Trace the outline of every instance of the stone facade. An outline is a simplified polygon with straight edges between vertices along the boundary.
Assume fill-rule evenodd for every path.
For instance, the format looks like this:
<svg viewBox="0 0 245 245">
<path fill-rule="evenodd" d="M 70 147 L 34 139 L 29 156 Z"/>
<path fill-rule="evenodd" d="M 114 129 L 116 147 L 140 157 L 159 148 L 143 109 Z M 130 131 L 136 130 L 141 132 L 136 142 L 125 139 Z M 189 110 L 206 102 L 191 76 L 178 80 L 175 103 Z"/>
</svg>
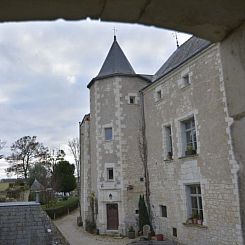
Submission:
<svg viewBox="0 0 245 245">
<path fill-rule="evenodd" d="M 201 244 L 242 244 L 241 238 L 238 191 L 237 186 L 237 172 L 238 166 L 233 156 L 230 134 L 230 126 L 232 122 L 228 116 L 219 51 L 219 45 L 213 45 L 164 77 L 151 86 L 144 90 L 146 130 L 146 135 L 148 146 L 148 162 L 150 178 L 151 196 L 151 201 L 154 213 L 154 223 L 157 233 L 162 232 L 168 236 L 180 241 L 184 244 L 192 245 Z M 198 226 L 185 224 L 188 218 L 188 186 L 200 184 L 201 189 L 203 212 L 203 226 Z M 197 154 L 190 156 L 184 156 L 181 123 L 194 115 L 197 141 Z M 169 161 L 164 153 L 164 138 L 163 133 L 165 125 L 171 125 L 172 132 L 173 157 Z M 190 74 L 190 84 L 184 87 L 181 86 L 181 80 L 186 72 Z M 154 94 L 160 89 L 165 92 L 160 100 L 156 101 Z M 167 217 L 161 217 L 160 205 L 167 206 Z M 177 237 L 173 237 L 173 228 L 177 228 Z"/>
<path fill-rule="evenodd" d="M 157 233 L 162 233 L 171 239 L 187 245 L 242 244 L 238 183 L 237 177 L 238 165 L 234 156 L 230 128 L 233 122 L 228 113 L 220 55 L 220 44 L 209 45 L 198 40 L 191 39 L 174 53 L 162 68 L 153 77 L 153 82 L 149 84 L 149 77 L 138 75 L 117 73 L 95 78 L 90 84 L 90 126 L 85 134 L 85 120 L 80 124 L 81 132 L 81 169 L 83 178 L 82 185 L 83 219 L 89 219 L 89 202 L 88 193 L 94 193 L 98 206 L 95 217 L 97 226 L 101 233 L 108 233 L 108 212 L 107 205 L 113 203 L 118 205 L 118 232 L 126 234 L 128 226 L 132 225 L 137 228 L 137 210 L 139 195 L 145 193 L 144 173 L 143 164 L 140 157 L 139 144 L 140 128 L 142 117 L 142 109 L 144 110 L 145 132 L 147 143 L 147 162 L 149 174 L 151 207 L 153 215 L 153 227 Z M 113 168 L 113 179 L 108 178 L 109 170 Z M 194 221 L 194 216 L 198 216 L 201 223 L 197 225 Z M 188 58 L 183 59 L 183 52 L 186 56 L 188 50 L 190 54 Z M 106 139 L 106 129 L 109 129 L 109 140 Z M 140 99 L 140 90 L 143 94 L 143 105 Z M 193 44 L 200 46 L 193 51 Z"/>
</svg>

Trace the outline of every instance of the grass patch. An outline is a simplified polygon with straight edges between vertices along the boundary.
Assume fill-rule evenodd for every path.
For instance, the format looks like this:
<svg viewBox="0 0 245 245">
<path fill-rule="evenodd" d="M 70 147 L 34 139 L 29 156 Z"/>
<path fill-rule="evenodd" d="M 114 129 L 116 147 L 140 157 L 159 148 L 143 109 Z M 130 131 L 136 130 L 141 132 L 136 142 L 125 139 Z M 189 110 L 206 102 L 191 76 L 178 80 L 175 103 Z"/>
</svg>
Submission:
<svg viewBox="0 0 245 245">
<path fill-rule="evenodd" d="M 9 187 L 9 183 L 0 183 L 0 191 L 6 191 Z"/>
</svg>

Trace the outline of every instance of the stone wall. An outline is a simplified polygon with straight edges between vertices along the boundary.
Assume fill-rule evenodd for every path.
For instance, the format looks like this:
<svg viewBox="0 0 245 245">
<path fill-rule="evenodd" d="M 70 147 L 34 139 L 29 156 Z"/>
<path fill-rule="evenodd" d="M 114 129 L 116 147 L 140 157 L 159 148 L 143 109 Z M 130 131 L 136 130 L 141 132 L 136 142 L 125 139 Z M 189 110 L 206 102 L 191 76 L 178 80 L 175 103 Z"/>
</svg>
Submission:
<svg viewBox="0 0 245 245">
<path fill-rule="evenodd" d="M 120 233 L 126 234 L 126 229 L 128 225 L 135 225 L 137 216 L 134 211 L 137 209 L 139 195 L 144 193 L 144 181 L 140 181 L 143 176 L 143 170 L 141 161 L 139 156 L 138 143 L 139 126 L 140 120 L 139 90 L 148 84 L 142 79 L 134 77 L 118 76 L 108 78 L 99 80 L 94 83 L 90 89 L 91 107 L 91 126 L 90 130 L 91 140 L 91 154 L 92 176 L 92 191 L 95 192 L 98 199 L 98 210 L 97 225 L 101 233 L 107 232 L 107 223 L 106 204 L 111 203 L 117 203 L 119 211 L 119 229 Z M 105 128 L 112 128 L 112 140 L 105 140 Z M 108 182 L 107 168 L 113 168 L 114 174 L 114 179 Z M 135 104 L 130 104 L 130 96 L 135 97 Z"/>
<path fill-rule="evenodd" d="M 90 220 L 92 219 L 91 214 L 90 199 L 91 191 L 91 170 L 90 149 L 90 118 L 89 116 L 85 116 L 83 122 L 79 124 L 80 128 L 80 156 L 81 170 L 80 168 L 81 174 L 81 190 L 80 199 L 81 197 L 80 204 L 82 217 L 84 225 L 86 225 L 86 220 Z"/>
<path fill-rule="evenodd" d="M 236 161 L 238 162 L 240 167 L 239 174 L 240 205 L 242 207 L 244 207 L 245 203 L 245 154 L 244 148 L 245 128 L 245 59 L 245 24 L 243 24 L 225 40 L 221 43 L 220 48 L 221 53 L 222 65 L 224 76 L 224 84 L 227 97 L 227 108 L 229 116 L 233 118 L 233 121 L 231 125 L 231 134 L 235 157 Z M 241 209 L 241 213 L 243 228 L 243 238 L 245 241 L 245 213 L 244 208 Z"/>
<path fill-rule="evenodd" d="M 212 244 L 242 244 L 241 235 L 241 225 L 239 211 L 239 203 L 236 172 L 239 167 L 233 156 L 233 150 L 231 142 L 230 131 L 231 118 L 227 115 L 227 107 L 219 49 L 219 45 L 213 45 L 170 73 L 144 91 L 146 128 L 146 135 L 148 146 L 148 161 L 150 180 L 152 209 L 154 214 L 154 224 L 157 233 L 163 233 L 172 239 L 177 240 L 184 244 L 193 245 L 199 244 L 203 245 Z M 203 225 L 190 225 L 186 224 L 190 207 L 188 203 L 188 189 L 190 184 L 200 184 L 202 197 L 203 213 Z M 197 139 L 197 155 L 184 157 L 182 121 L 194 116 Z M 172 126 L 173 160 L 167 160 L 165 144 L 164 128 L 167 124 Z M 167 217 L 161 217 L 160 205 L 167 205 Z M 189 74 L 190 84 L 186 86 L 182 83 L 185 74 Z M 157 93 L 161 89 L 162 98 L 157 100 Z M 177 228 L 177 237 L 173 235 L 173 228 Z"/>
</svg>

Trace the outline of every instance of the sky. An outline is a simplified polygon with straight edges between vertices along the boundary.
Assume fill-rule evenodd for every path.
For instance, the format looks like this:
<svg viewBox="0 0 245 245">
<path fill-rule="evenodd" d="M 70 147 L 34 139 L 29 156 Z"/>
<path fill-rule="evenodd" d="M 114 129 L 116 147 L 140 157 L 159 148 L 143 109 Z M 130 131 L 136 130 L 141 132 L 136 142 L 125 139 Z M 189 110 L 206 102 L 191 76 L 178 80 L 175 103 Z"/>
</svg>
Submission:
<svg viewBox="0 0 245 245">
<path fill-rule="evenodd" d="M 125 24 L 87 20 L 81 21 L 70 21 L 59 20 L 51 22 L 34 22 L 4 23 L 0 24 L 0 140 L 6 141 L 5 147 L 1 152 L 7 157 L 10 153 L 10 146 L 18 139 L 26 135 L 37 136 L 37 140 L 51 149 L 64 149 L 67 154 L 67 159 L 73 162 L 67 146 L 68 140 L 78 136 L 79 129 L 78 125 L 84 115 L 89 112 L 89 91 L 86 86 L 98 73 L 113 42 L 114 28 L 116 28 L 117 40 L 136 73 L 147 74 L 154 74 L 176 49 L 176 43 L 174 32 L 162 29 L 135 24 Z M 4 169 L 8 168 L 8 164 L 3 158 L 0 162 L 0 179 L 7 177 Z M 191 36 L 183 33 L 177 33 L 180 45 Z"/>
</svg>

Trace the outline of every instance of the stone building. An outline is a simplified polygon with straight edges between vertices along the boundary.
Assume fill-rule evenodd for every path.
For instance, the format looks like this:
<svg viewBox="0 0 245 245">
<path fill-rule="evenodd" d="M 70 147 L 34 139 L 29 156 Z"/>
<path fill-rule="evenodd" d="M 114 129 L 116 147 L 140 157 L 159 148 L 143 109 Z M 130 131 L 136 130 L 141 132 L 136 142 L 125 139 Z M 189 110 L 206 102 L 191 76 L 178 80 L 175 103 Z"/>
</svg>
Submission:
<svg viewBox="0 0 245 245">
<path fill-rule="evenodd" d="M 153 76 L 148 75 L 136 74 L 114 37 L 114 42 L 98 75 L 88 85 L 90 92 L 90 115 L 86 115 L 80 125 L 81 155 L 81 198 L 83 219 L 95 221 L 101 233 L 115 231 L 125 235 L 130 224 L 137 228 L 138 205 L 139 195 L 145 193 L 145 181 L 149 180 L 151 209 L 153 224 L 156 233 L 162 233 L 172 240 L 178 241 L 182 244 L 194 245 L 223 244 L 242 244 L 240 212 L 237 174 L 238 166 L 234 156 L 230 131 L 232 120 L 228 114 L 226 96 L 224 85 L 219 43 L 213 44 L 205 40 L 193 37 L 179 47 Z M 143 133 L 145 137 L 147 162 L 147 169 L 150 178 L 145 180 L 145 172 L 141 155 L 140 139 Z"/>
</svg>

